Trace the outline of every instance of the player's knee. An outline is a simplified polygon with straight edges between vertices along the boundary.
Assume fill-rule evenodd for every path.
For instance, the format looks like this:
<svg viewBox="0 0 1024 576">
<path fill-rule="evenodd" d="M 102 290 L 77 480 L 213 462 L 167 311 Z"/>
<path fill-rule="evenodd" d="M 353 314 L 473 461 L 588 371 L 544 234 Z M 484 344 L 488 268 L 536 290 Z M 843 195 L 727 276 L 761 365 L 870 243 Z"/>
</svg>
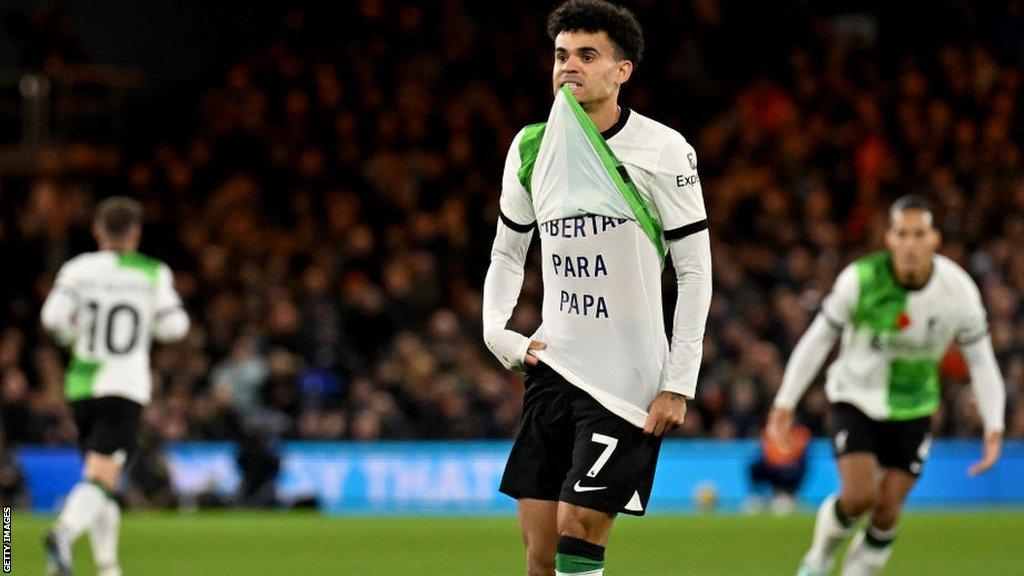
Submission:
<svg viewBox="0 0 1024 576">
<path fill-rule="evenodd" d="M 587 532 L 588 532 L 586 524 L 579 517 L 571 517 L 560 519 L 558 530 L 558 536 L 569 536 L 582 539 L 587 539 L 588 535 Z"/>
<path fill-rule="evenodd" d="M 889 513 L 880 513 L 872 516 L 871 525 L 879 530 L 886 531 L 891 530 L 896 525 L 899 515 L 899 511 Z"/>
<path fill-rule="evenodd" d="M 843 513 L 848 516 L 855 517 L 859 516 L 870 510 L 874 509 L 879 503 L 879 493 L 877 489 L 873 487 L 869 488 L 863 488 L 844 491 L 840 498 L 840 502 Z"/>
<path fill-rule="evenodd" d="M 89 479 L 102 485 L 107 489 L 112 492 L 116 490 L 122 469 L 123 461 L 116 453 L 112 455 L 107 455 L 91 452 L 87 455 L 84 475 Z"/>
<path fill-rule="evenodd" d="M 898 521 L 901 510 L 901 502 L 887 501 L 884 497 L 872 514 L 870 522 L 875 528 L 885 531 L 892 529 Z"/>
<path fill-rule="evenodd" d="M 591 542 L 602 542 L 610 529 L 614 516 L 606 513 L 577 506 L 570 506 L 559 511 L 557 531 L 559 536 L 567 536 Z"/>
<path fill-rule="evenodd" d="M 559 536 L 567 536 L 587 541 L 596 542 L 600 540 L 602 529 L 597 523 L 588 521 L 586 517 L 572 516 L 567 518 L 563 518 L 558 527 L 558 532 Z"/>
<path fill-rule="evenodd" d="M 543 551 L 527 548 L 527 570 L 529 576 L 553 576 L 555 572 L 555 561 L 554 552 L 546 549 Z"/>
<path fill-rule="evenodd" d="M 524 541 L 526 545 L 527 569 L 529 576 L 552 576 L 555 571 L 555 560 L 556 552 L 555 541 L 544 538 L 531 538 L 524 534 Z"/>
</svg>

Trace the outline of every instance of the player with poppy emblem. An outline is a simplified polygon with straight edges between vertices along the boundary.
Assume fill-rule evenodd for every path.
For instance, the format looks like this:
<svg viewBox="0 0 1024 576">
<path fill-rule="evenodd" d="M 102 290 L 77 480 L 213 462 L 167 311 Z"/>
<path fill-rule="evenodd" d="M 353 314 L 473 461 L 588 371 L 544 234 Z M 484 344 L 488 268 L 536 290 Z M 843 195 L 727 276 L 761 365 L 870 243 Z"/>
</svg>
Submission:
<svg viewBox="0 0 1024 576">
<path fill-rule="evenodd" d="M 840 494 L 827 498 L 818 511 L 812 543 L 801 564 L 799 575 L 829 574 L 840 546 L 862 514 L 869 517 L 866 529 L 857 533 L 844 560 L 843 576 L 876 574 L 889 559 L 903 502 L 920 475 L 930 448 L 930 419 L 939 406 L 939 363 L 952 342 L 956 342 L 969 365 L 972 384 L 985 430 L 983 459 L 969 469 L 972 476 L 990 469 L 999 459 L 1004 422 L 1005 389 L 989 338 L 985 312 L 979 290 L 967 272 L 946 257 L 935 253 L 941 241 L 928 201 L 913 195 L 900 198 L 891 206 L 886 237 L 887 250 L 867 256 L 848 266 L 838 277 L 818 316 L 793 351 L 768 421 L 768 434 L 783 442 L 794 420 L 794 409 L 841 335 L 841 349 L 827 373 L 826 392 L 832 406 L 831 432 L 841 483 Z"/>
</svg>

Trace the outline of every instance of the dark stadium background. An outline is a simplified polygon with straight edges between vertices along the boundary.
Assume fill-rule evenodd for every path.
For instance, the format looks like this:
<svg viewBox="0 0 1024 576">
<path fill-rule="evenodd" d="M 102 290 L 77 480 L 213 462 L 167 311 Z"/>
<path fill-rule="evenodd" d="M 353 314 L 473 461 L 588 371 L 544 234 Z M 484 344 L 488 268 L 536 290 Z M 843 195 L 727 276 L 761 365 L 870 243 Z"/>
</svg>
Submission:
<svg viewBox="0 0 1024 576">
<path fill-rule="evenodd" d="M 550 103 L 550 45 L 542 23 L 551 3 L 361 0 L 325 9 L 203 2 L 5 2 L 0 37 L 0 415 L 7 446 L 71 444 L 75 433 L 61 393 L 64 357 L 38 326 L 39 307 L 61 262 L 93 247 L 88 228 L 96 200 L 117 193 L 142 198 L 147 211 L 143 251 L 170 263 L 195 326 L 186 344 L 154 349 L 155 401 L 145 410 L 145 446 L 184 440 L 289 439 L 505 439 L 514 434 L 521 403 L 521 377 L 506 373 L 481 344 L 481 289 L 497 216 L 500 174 L 506 148 L 520 126 L 545 119 Z M 1024 8 L 1021 1 L 855 2 L 630 1 L 646 30 L 647 55 L 623 93 L 622 103 L 681 131 L 697 150 L 712 234 L 715 288 L 698 393 L 679 437 L 756 438 L 790 352 L 841 267 L 879 245 L 888 203 L 898 195 L 919 192 L 935 202 L 947 254 L 969 270 L 982 287 L 998 358 L 1008 387 L 1007 437 L 1024 438 L 1024 179 L 1022 95 Z M 943 364 L 944 400 L 933 427 L 942 436 L 977 438 L 981 432 L 963 361 L 953 352 Z M 539 323 L 540 270 L 533 261 L 513 326 L 528 333 Z M 817 387 L 803 402 L 799 417 L 820 434 L 827 402 Z M 671 315 L 674 293 L 666 282 L 666 311 Z"/>
</svg>

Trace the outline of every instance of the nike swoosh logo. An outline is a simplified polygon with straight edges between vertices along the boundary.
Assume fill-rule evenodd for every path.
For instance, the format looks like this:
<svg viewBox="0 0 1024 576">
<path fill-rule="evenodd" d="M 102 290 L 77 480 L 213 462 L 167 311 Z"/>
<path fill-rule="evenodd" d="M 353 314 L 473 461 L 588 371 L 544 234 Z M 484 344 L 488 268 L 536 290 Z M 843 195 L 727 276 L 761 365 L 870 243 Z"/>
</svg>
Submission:
<svg viewBox="0 0 1024 576">
<path fill-rule="evenodd" d="M 577 481 L 573 488 L 577 492 L 586 492 L 602 490 L 608 488 L 604 486 L 588 487 L 584 487 L 580 485 L 580 481 Z"/>
</svg>

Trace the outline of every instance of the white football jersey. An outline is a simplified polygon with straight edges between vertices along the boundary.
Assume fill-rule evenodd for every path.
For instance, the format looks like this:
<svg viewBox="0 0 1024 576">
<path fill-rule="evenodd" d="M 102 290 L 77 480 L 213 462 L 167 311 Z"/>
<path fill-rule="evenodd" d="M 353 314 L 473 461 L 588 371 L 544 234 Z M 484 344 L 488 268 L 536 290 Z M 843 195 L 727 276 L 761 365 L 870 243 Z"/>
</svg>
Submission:
<svg viewBox="0 0 1024 576">
<path fill-rule="evenodd" d="M 500 205 L 502 217 L 513 229 L 524 230 L 536 223 L 541 240 L 543 286 L 542 326 L 530 338 L 547 343 L 547 349 L 533 353 L 571 383 L 583 389 L 612 412 L 642 428 L 650 404 L 659 392 L 669 350 L 663 310 L 661 281 L 667 241 L 705 230 L 707 222 L 694 149 L 674 130 L 623 107 L 619 122 L 601 135 L 586 133 L 587 125 L 560 92 L 546 124 L 527 127 L 515 137 L 506 161 Z M 614 180 L 616 172 L 623 180 L 632 180 L 639 195 L 634 203 Z M 602 157 L 603 139 L 627 173 L 615 170 L 608 156 Z"/>
<path fill-rule="evenodd" d="M 849 265 L 838 277 L 831 293 L 822 304 L 822 316 L 835 328 L 843 331 L 839 356 L 829 368 L 826 383 L 826 394 L 831 402 L 849 402 L 875 420 L 904 420 L 929 416 L 937 409 L 940 400 L 939 363 L 952 342 L 966 346 L 987 336 L 986 315 L 978 288 L 969 275 L 953 261 L 941 255 L 935 255 L 933 273 L 926 285 L 917 290 L 906 290 L 895 281 L 889 252 L 878 252 Z"/>
<path fill-rule="evenodd" d="M 150 353 L 154 327 L 162 315 L 183 313 L 181 300 L 173 285 L 173 276 L 168 266 L 158 260 L 136 253 L 102 251 L 82 254 L 64 264 L 58 274 L 48 301 L 58 296 L 67 296 L 73 303 L 71 331 L 67 335 L 72 355 L 65 377 L 65 392 L 69 400 L 108 396 L 119 396 L 144 404 L 149 402 L 151 395 Z"/>
</svg>

